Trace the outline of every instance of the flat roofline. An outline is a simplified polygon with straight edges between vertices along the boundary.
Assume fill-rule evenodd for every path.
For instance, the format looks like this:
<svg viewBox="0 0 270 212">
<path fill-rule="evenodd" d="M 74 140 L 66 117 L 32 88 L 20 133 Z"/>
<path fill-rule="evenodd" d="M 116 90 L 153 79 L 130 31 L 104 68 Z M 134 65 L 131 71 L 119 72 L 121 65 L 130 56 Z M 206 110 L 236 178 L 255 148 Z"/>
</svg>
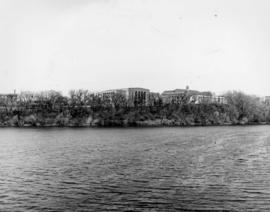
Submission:
<svg viewBox="0 0 270 212">
<path fill-rule="evenodd" d="M 104 92 L 117 91 L 126 90 L 131 89 L 146 90 L 150 91 L 151 90 L 147 88 L 135 87 L 129 87 L 127 88 L 122 88 L 112 89 L 101 91 L 98 92 L 100 93 Z"/>
<path fill-rule="evenodd" d="M 147 90 L 151 90 L 147 88 L 137 87 L 129 87 L 125 89 L 138 89 Z"/>
</svg>

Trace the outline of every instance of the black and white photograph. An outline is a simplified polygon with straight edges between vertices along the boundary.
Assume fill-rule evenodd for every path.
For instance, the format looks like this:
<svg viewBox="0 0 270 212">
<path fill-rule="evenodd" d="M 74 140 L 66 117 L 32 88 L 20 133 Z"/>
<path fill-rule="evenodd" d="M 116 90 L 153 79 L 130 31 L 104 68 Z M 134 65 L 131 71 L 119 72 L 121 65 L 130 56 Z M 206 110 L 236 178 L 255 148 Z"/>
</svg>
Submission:
<svg viewBox="0 0 270 212">
<path fill-rule="evenodd" d="M 187 211 L 270 212 L 270 0 L 0 0 L 0 212 L 168 212 Z"/>
</svg>

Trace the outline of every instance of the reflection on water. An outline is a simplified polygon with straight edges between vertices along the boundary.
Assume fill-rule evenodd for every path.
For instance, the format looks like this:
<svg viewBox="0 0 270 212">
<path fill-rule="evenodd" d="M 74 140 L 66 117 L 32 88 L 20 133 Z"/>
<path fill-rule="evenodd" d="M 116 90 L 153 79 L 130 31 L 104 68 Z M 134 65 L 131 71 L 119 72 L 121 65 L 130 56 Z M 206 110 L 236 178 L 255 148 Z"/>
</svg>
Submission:
<svg viewBox="0 0 270 212">
<path fill-rule="evenodd" d="M 124 129 L 0 129 L 0 211 L 166 211 L 192 210 L 255 211 L 270 211 L 270 126 L 253 126 L 251 127 L 219 127 L 185 128 Z"/>
</svg>

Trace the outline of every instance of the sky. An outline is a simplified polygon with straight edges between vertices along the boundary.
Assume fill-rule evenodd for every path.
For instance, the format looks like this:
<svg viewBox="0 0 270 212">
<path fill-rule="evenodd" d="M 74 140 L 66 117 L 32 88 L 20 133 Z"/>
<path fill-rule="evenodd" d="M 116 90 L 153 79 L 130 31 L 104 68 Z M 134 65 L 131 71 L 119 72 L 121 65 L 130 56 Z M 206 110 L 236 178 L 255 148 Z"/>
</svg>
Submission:
<svg viewBox="0 0 270 212">
<path fill-rule="evenodd" d="M 170 89 L 183 88 L 189 85 L 190 89 L 207 90 L 220 94 L 229 90 L 240 90 L 250 94 L 261 95 L 270 95 L 270 0 L 264 0 L 22 0 L 0 0 L 0 93 L 8 93 L 14 90 L 21 91 L 36 91 L 53 89 L 66 93 L 71 89 L 86 89 L 94 91 L 99 91 L 114 88 L 139 87 L 148 88 L 152 91 L 159 92 Z"/>
</svg>

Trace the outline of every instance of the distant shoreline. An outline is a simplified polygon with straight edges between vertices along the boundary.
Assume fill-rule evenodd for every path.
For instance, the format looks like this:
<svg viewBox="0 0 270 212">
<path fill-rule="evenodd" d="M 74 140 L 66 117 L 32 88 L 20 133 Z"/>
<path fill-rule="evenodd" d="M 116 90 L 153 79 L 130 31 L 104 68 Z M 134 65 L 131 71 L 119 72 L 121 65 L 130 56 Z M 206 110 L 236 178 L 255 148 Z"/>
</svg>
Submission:
<svg viewBox="0 0 270 212">
<path fill-rule="evenodd" d="M 54 124 L 50 125 L 38 126 L 26 124 L 21 126 L 3 125 L 0 124 L 0 128 L 22 128 L 20 129 L 29 128 L 34 128 L 38 129 L 45 128 L 83 128 L 88 129 L 86 128 L 93 129 L 97 129 L 122 128 L 126 129 L 131 128 L 139 128 L 137 129 L 144 128 L 177 128 L 184 128 L 203 127 L 215 127 L 234 126 L 265 126 L 270 125 L 270 122 L 261 122 L 259 123 L 247 123 L 243 124 L 237 123 L 238 124 L 233 123 L 213 124 L 208 124 L 204 125 L 202 124 L 182 125 L 149 125 L 143 124 L 145 125 L 139 124 L 121 126 L 119 125 L 114 125 L 106 126 L 108 125 L 102 126 L 96 126 L 76 125 L 69 125 L 61 126 Z"/>
<path fill-rule="evenodd" d="M 8 98 L 7 100 L 2 102 L 4 106 L 0 112 L 0 127 L 35 127 L 39 128 L 46 127 L 79 127 L 83 128 L 90 127 L 100 128 L 119 127 L 123 128 L 130 127 L 181 127 L 204 126 L 216 126 L 269 125 L 270 121 L 270 102 L 262 102 L 259 98 L 238 92 L 231 92 L 226 95 L 227 103 L 189 103 L 188 96 L 184 95 L 179 101 L 167 103 L 160 99 L 151 101 L 151 105 L 146 105 L 142 102 L 138 103 L 135 101 L 133 106 L 129 106 L 128 100 L 122 96 L 115 96 L 115 99 L 108 99 L 93 95 L 86 92 L 79 91 L 71 94 L 70 99 L 57 94 L 52 95 L 48 97 L 41 95 L 39 100 L 34 101 L 21 97 L 12 105 Z"/>
</svg>

